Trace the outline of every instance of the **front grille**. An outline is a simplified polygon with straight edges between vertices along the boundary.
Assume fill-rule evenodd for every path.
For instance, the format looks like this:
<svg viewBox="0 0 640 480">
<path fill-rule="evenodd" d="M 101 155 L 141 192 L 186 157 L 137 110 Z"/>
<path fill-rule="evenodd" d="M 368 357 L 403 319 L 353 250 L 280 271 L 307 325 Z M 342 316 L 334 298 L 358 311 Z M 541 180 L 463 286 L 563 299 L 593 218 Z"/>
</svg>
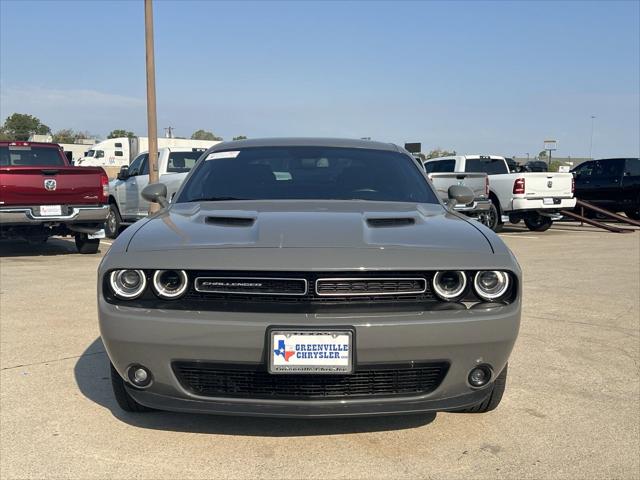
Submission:
<svg viewBox="0 0 640 480">
<path fill-rule="evenodd" d="M 307 279 L 263 277 L 196 277 L 194 284 L 195 290 L 199 292 L 238 295 L 305 295 L 307 292 Z"/>
<path fill-rule="evenodd" d="M 427 287 L 426 279 L 422 278 L 332 278 L 330 279 L 318 279 L 316 282 L 316 293 L 321 296 L 333 296 L 374 295 L 387 295 L 420 294 L 425 292 Z"/>
<path fill-rule="evenodd" d="M 288 374 L 278 375 L 269 374 L 262 366 L 232 368 L 228 365 L 198 362 L 174 362 L 172 366 L 175 374 L 182 386 L 192 393 L 203 396 L 218 397 L 277 399 L 333 399 L 367 397 L 404 396 L 413 396 L 426 394 L 433 391 L 440 385 L 448 370 L 449 364 L 445 362 L 435 362 L 398 366 L 389 365 L 377 366 L 361 366 L 353 374 L 347 375 Z"/>
</svg>

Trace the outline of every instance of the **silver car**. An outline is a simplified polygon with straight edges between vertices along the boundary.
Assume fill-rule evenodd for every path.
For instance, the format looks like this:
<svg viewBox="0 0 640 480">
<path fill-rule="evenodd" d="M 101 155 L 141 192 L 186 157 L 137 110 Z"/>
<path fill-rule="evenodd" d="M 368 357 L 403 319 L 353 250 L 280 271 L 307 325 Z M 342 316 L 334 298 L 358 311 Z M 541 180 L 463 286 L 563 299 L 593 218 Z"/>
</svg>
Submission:
<svg viewBox="0 0 640 480">
<path fill-rule="evenodd" d="M 353 140 L 304 138 L 236 141 L 218 144 L 203 155 L 169 205 L 163 184 L 148 185 L 142 195 L 164 206 L 160 212 L 133 225 L 116 240 L 98 268 L 98 305 L 101 335 L 110 359 L 113 390 L 118 404 L 127 411 L 139 412 L 151 409 L 241 415 L 319 417 L 375 415 L 437 411 L 486 412 L 498 406 L 505 388 L 508 360 L 518 333 L 521 309 L 521 271 L 512 253 L 491 230 L 452 210 L 439 199 L 418 162 L 407 152 L 392 144 Z M 474 193 L 457 185 L 449 190 L 450 205 L 471 202 Z"/>
</svg>

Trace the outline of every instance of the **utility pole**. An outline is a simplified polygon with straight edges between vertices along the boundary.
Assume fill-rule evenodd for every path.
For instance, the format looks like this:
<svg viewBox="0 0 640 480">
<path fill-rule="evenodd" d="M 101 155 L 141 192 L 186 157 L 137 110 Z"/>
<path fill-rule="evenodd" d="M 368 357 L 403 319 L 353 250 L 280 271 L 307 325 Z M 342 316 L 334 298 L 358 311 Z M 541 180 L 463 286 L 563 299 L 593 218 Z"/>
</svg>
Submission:
<svg viewBox="0 0 640 480">
<path fill-rule="evenodd" d="M 594 121 L 596 117 L 595 115 L 591 115 L 591 125 L 590 144 L 590 148 L 589 159 L 592 160 L 593 158 L 592 153 L 593 145 L 594 125 Z"/>
<path fill-rule="evenodd" d="M 149 144 L 149 154 L 148 158 L 149 168 L 149 184 L 158 183 L 159 179 L 158 164 L 157 116 L 156 107 L 155 72 L 154 49 L 153 26 L 153 11 L 152 0 L 144 0 L 145 16 L 145 34 L 146 56 L 146 77 L 147 99 L 148 132 Z M 155 203 L 150 203 L 149 208 L 149 215 L 159 210 L 159 205 Z"/>
</svg>

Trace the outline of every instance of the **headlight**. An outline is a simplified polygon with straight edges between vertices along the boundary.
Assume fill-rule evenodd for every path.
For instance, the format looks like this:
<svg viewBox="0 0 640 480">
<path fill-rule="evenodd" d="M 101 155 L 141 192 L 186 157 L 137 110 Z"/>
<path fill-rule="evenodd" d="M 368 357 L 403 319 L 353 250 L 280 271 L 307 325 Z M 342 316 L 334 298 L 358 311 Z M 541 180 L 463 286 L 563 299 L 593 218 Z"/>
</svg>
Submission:
<svg viewBox="0 0 640 480">
<path fill-rule="evenodd" d="M 452 301 L 461 297 L 465 292 L 467 284 L 467 279 L 465 273 L 461 271 L 439 271 L 434 275 L 433 282 L 433 287 L 437 296 L 446 301 Z"/>
<path fill-rule="evenodd" d="M 144 291 L 146 287 L 146 276 L 142 270 L 116 270 L 110 273 L 110 286 L 116 296 L 125 299 L 134 299 L 140 296 Z"/>
<path fill-rule="evenodd" d="M 153 286 L 155 291 L 158 296 L 164 299 L 175 299 L 183 295 L 188 286 L 188 278 L 186 272 L 183 270 L 159 270 L 154 273 L 153 280 Z"/>
<path fill-rule="evenodd" d="M 509 277 L 508 273 L 501 271 L 480 271 L 476 273 L 474 280 L 474 288 L 479 297 L 487 301 L 491 301 L 496 300 L 503 296 L 507 291 L 509 286 Z"/>
</svg>

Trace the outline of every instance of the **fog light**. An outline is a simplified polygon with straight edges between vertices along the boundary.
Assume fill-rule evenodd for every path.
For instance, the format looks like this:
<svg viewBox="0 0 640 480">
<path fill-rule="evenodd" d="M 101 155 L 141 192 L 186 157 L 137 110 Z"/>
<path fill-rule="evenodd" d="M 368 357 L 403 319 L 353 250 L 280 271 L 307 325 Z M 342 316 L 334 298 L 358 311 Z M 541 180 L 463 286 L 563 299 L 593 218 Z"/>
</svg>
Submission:
<svg viewBox="0 0 640 480">
<path fill-rule="evenodd" d="M 476 387 L 481 387 L 487 384 L 490 380 L 492 375 L 491 370 L 488 366 L 483 365 L 474 368 L 470 372 L 468 376 L 468 381 L 471 386 Z"/>
<path fill-rule="evenodd" d="M 151 384 L 152 378 L 151 372 L 148 369 L 141 365 L 134 365 L 128 368 L 127 374 L 130 381 L 134 386 L 141 388 L 147 387 Z"/>
</svg>

